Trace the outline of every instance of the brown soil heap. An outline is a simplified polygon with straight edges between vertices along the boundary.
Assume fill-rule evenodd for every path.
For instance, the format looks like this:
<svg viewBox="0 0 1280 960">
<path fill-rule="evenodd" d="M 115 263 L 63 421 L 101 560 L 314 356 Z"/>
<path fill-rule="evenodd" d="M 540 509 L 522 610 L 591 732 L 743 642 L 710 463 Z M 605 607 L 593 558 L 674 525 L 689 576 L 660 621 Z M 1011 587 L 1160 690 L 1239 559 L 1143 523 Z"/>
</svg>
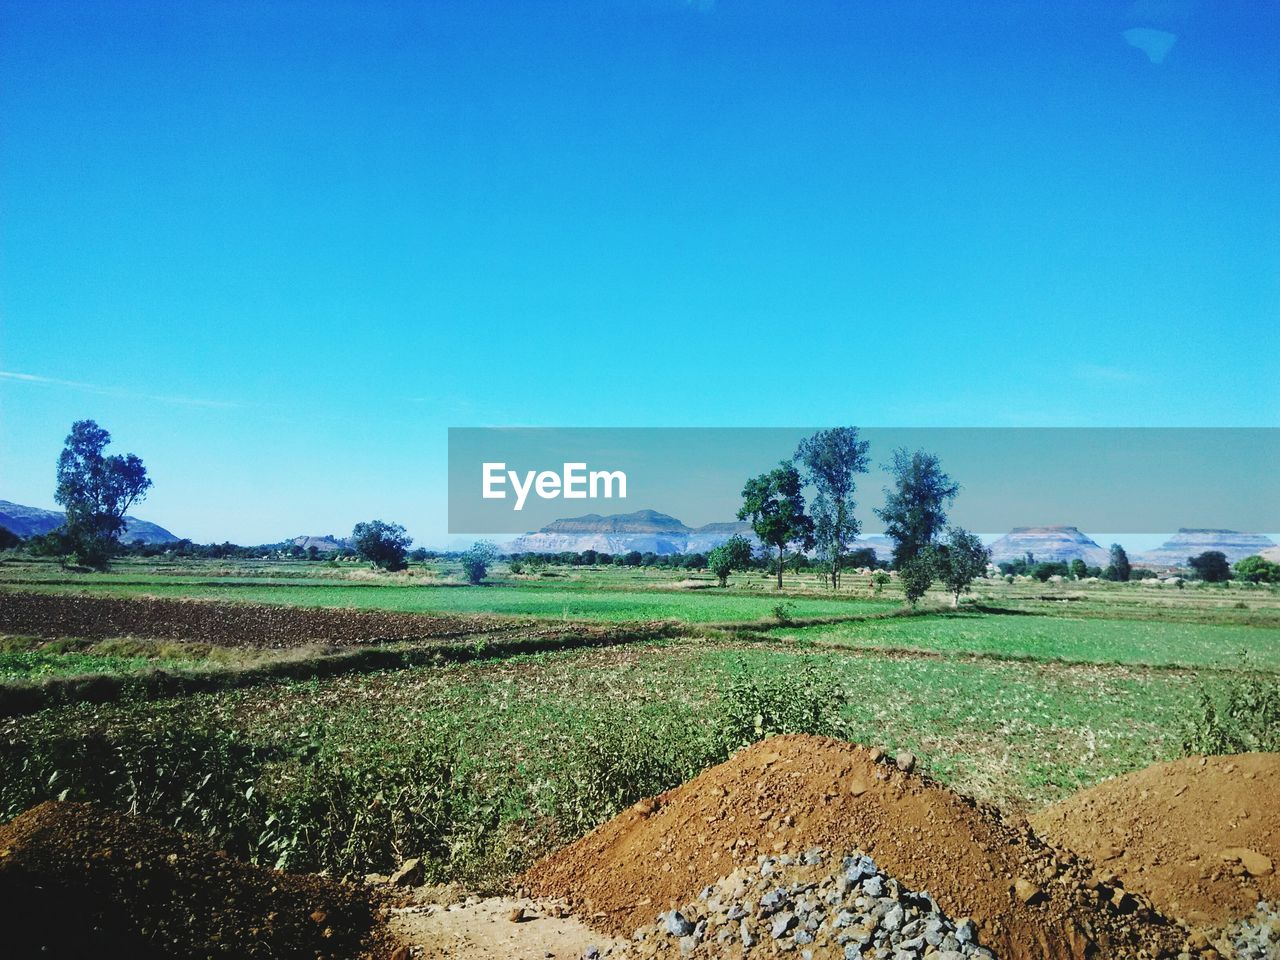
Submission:
<svg viewBox="0 0 1280 960">
<path fill-rule="evenodd" d="M 288 875 L 234 861 L 197 841 L 138 818 L 102 812 L 88 804 L 49 802 L 31 809 L 0 827 L 0 933 L 6 956 L 129 956 L 138 960 L 154 958 L 345 958 L 380 956 L 388 951 L 375 904 L 365 891 L 311 875 Z"/>
<path fill-rule="evenodd" d="M 1077 794 L 1031 818 L 1037 829 L 1052 842 L 1075 850 L 1121 878 L 1127 888 L 1146 894 L 1164 913 L 1197 924 L 1218 924 L 1250 914 L 1260 898 L 1274 902 L 1280 895 L 1280 754 L 1245 754 L 1164 762 Z"/>
<path fill-rule="evenodd" d="M 610 931 L 626 936 L 662 911 L 693 900 L 703 888 L 764 853 L 822 848 L 836 853 L 858 849 L 873 855 L 884 871 L 912 888 L 929 892 L 948 915 L 974 919 L 982 941 L 1003 960 L 1063 960 L 1097 956 L 1115 958 L 1162 955 L 1176 950 L 1183 937 L 1135 896 L 1093 879 L 1090 867 L 1043 844 L 1025 824 L 1006 821 L 998 810 L 961 796 L 925 778 L 903 772 L 874 752 L 832 739 L 808 736 L 779 736 L 757 743 L 684 785 L 633 807 L 572 845 L 540 861 L 522 879 L 537 895 L 568 898 Z"/>
</svg>

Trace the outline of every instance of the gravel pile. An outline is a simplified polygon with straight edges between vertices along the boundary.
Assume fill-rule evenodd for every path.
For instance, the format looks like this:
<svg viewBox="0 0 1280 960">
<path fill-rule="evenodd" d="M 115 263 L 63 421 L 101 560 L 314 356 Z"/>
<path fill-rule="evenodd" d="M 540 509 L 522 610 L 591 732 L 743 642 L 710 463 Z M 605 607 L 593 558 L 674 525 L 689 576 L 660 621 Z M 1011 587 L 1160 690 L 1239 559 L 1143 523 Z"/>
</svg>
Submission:
<svg viewBox="0 0 1280 960">
<path fill-rule="evenodd" d="M 695 902 L 659 915 L 656 924 L 640 928 L 617 955 L 640 958 L 697 957 L 792 954 L 804 960 L 872 958 L 876 960 L 962 960 L 966 958 L 993 960 L 995 954 L 978 944 L 974 922 L 948 918 L 928 893 L 910 891 L 882 871 L 872 858 L 857 852 L 838 861 L 819 848 L 800 855 L 761 856 L 754 866 L 740 869 L 702 891 Z"/>
<path fill-rule="evenodd" d="M 1260 901 L 1253 916 L 1241 921 L 1228 931 L 1226 938 L 1234 952 L 1235 960 L 1277 960 L 1280 956 L 1280 906 Z"/>
</svg>

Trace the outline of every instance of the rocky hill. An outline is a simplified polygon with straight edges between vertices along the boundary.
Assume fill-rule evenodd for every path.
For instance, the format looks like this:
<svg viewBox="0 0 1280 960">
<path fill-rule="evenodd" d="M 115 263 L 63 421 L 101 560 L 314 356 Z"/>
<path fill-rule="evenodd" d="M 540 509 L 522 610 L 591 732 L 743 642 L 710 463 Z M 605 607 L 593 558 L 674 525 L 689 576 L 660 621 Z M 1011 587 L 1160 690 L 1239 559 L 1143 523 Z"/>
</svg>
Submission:
<svg viewBox="0 0 1280 960">
<path fill-rule="evenodd" d="M 334 553 L 346 548 L 349 544 L 347 540 L 330 535 L 312 536 L 304 535 L 295 537 L 287 542 L 292 546 L 297 546 L 305 550 L 314 546 L 319 553 Z"/>
<path fill-rule="evenodd" d="M 26 506 L 0 499 L 0 526 L 23 538 L 48 533 L 58 528 L 65 522 L 64 512 Z M 163 544 L 177 542 L 180 538 L 156 524 L 131 517 L 125 517 L 126 527 L 119 540 L 126 544 L 138 541 L 148 544 Z"/>
<path fill-rule="evenodd" d="M 1109 552 L 1073 526 L 1016 527 L 990 546 L 992 562 L 996 564 L 1024 558 L 1028 552 L 1039 562 L 1069 562 L 1075 559 L 1080 559 L 1090 566 L 1106 566 L 1109 561 Z"/>
<path fill-rule="evenodd" d="M 674 517 L 652 510 L 642 510 L 635 513 L 603 516 L 596 514 L 558 520 L 536 531 L 517 538 L 504 548 L 511 553 L 540 553 L 581 552 L 589 549 L 612 554 L 634 551 L 651 552 L 659 555 L 705 553 L 736 535 L 744 537 L 757 549 L 760 543 L 750 524 L 744 521 L 714 522 L 692 529 Z M 878 559 L 885 560 L 891 555 L 892 545 L 884 536 L 873 536 L 853 542 L 850 549 L 875 549 Z"/>
<path fill-rule="evenodd" d="M 517 538 L 506 548 L 513 553 L 536 553 L 581 552 L 589 549 L 614 554 L 635 550 L 665 555 L 685 552 L 690 536 L 695 532 L 675 518 L 652 510 L 641 510 L 632 513 L 606 516 L 595 514 L 557 520 L 539 530 Z"/>
<path fill-rule="evenodd" d="M 1138 554 L 1133 557 L 1133 562 L 1156 567 L 1173 567 L 1186 566 L 1189 557 L 1196 556 L 1207 551 L 1221 551 L 1231 563 L 1248 556 L 1257 555 L 1277 545 L 1264 534 L 1244 533 L 1229 530 L 1181 528 L 1177 533 L 1157 549 Z"/>
</svg>

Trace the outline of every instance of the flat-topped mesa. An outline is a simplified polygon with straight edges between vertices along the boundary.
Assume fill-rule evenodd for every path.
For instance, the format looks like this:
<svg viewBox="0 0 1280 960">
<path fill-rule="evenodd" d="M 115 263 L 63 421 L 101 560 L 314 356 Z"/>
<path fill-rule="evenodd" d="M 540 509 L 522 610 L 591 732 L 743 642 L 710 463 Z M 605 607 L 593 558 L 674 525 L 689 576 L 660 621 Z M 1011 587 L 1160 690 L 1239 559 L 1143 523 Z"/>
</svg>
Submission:
<svg viewBox="0 0 1280 960">
<path fill-rule="evenodd" d="M 692 529 L 676 518 L 651 509 L 645 509 L 626 514 L 606 515 L 593 514 L 556 520 L 537 531 L 517 537 L 507 548 L 511 553 L 547 553 L 595 551 L 614 554 L 636 551 L 666 555 L 705 552 L 725 542 L 733 535 L 742 535 L 754 544 L 756 539 L 749 524 L 744 522 L 714 523 Z"/>
<path fill-rule="evenodd" d="M 1106 566 L 1109 561 L 1109 552 L 1074 526 L 1054 526 L 1017 527 L 993 543 L 990 548 L 992 563 L 998 563 L 1024 559 L 1029 552 L 1036 562 L 1069 562 L 1079 558 L 1090 566 Z"/>
<path fill-rule="evenodd" d="M 1180 528 L 1176 534 L 1158 548 L 1138 554 L 1133 559 L 1135 563 L 1156 567 L 1184 567 L 1188 565 L 1188 559 L 1208 551 L 1221 551 L 1229 562 L 1233 563 L 1248 556 L 1259 555 L 1276 546 L 1275 542 L 1263 534 L 1241 532 L 1223 529 L 1193 528 Z"/>
</svg>

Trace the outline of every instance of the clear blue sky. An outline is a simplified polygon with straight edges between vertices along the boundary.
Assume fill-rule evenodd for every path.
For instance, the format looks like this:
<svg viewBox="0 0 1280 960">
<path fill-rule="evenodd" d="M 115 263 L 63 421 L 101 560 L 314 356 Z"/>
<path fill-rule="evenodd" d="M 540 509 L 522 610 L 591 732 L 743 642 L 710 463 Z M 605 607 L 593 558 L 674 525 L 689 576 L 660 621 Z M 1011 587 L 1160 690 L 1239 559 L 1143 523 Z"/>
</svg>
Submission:
<svg viewBox="0 0 1280 960">
<path fill-rule="evenodd" d="M 51 507 L 54 460 L 72 420 L 92 416 L 147 462 L 157 486 L 137 513 L 198 540 L 262 541 L 335 530 L 374 516 L 403 521 L 422 543 L 444 540 L 445 429 L 452 425 L 1280 425 L 1280 4 L 1257 2 L 735 2 L 123 3 L 2 0 L 0 33 L 0 498 Z"/>
</svg>

